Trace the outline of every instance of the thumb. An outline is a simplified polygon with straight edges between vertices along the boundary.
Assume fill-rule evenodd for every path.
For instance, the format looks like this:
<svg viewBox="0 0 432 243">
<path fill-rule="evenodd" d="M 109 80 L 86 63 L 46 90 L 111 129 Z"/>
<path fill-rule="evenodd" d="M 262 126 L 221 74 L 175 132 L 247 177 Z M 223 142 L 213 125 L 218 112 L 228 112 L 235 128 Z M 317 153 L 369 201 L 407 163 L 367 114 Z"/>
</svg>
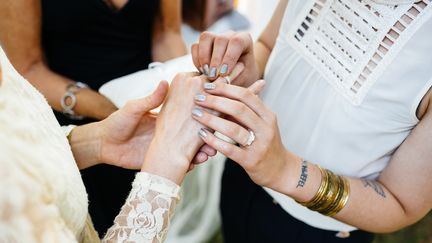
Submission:
<svg viewBox="0 0 432 243">
<path fill-rule="evenodd" d="M 124 108 L 131 114 L 137 116 L 141 116 L 146 113 L 158 107 L 163 103 L 168 92 L 169 86 L 167 81 L 161 81 L 157 87 L 153 92 L 153 93 L 143 98 L 129 101 L 125 106 Z"/>
<path fill-rule="evenodd" d="M 256 95 L 259 95 L 260 93 L 264 88 L 266 83 L 265 80 L 261 80 L 263 79 L 259 80 L 255 82 L 250 86 L 247 88 L 251 91 Z"/>
<path fill-rule="evenodd" d="M 169 87 L 169 85 L 167 81 L 163 80 L 164 81 L 161 81 L 156 89 L 155 89 L 151 95 L 146 97 L 148 100 L 149 101 L 145 102 L 147 104 L 146 109 L 147 107 L 147 111 L 149 111 L 158 107 L 163 103 L 168 93 Z"/>
</svg>

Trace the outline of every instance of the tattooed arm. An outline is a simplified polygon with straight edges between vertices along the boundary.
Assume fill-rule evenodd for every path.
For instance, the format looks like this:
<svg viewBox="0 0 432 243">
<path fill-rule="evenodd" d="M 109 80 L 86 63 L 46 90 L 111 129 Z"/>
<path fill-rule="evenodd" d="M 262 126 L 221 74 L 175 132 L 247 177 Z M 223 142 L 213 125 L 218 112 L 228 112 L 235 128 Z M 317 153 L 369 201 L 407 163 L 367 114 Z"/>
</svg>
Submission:
<svg viewBox="0 0 432 243">
<path fill-rule="evenodd" d="M 384 233 L 395 231 L 414 223 L 426 215 L 432 208 L 432 106 L 421 121 L 395 153 L 387 166 L 377 180 L 372 180 L 349 178 L 351 193 L 346 207 L 334 217 L 339 220 L 367 231 Z M 279 188 L 280 191 L 300 201 L 309 201 L 315 194 L 319 186 L 321 179 L 319 168 L 312 164 L 299 163 L 296 168 L 297 175 L 292 183 L 285 188 Z"/>
<path fill-rule="evenodd" d="M 317 192 L 321 182 L 320 169 L 312 164 L 304 163 L 302 159 L 285 147 L 281 140 L 276 114 L 266 107 L 259 98 L 241 87 L 226 84 L 222 82 L 206 87 L 206 99 L 195 101 L 199 106 L 230 115 L 234 120 L 239 121 L 241 125 L 215 117 L 208 113 L 203 112 L 193 117 L 204 125 L 228 136 L 239 142 L 242 146 L 236 146 L 218 139 L 214 135 L 203 130 L 200 134 L 204 142 L 238 163 L 243 167 L 249 176 L 257 184 L 274 190 L 301 202 L 309 202 Z M 369 181 L 358 178 L 348 178 L 351 192 L 345 208 L 334 216 L 338 220 L 367 231 L 376 232 L 390 232 L 400 229 L 421 219 L 432 207 L 432 102 L 425 116 L 417 114 L 421 120 L 391 158 L 389 163 L 377 180 Z M 248 141 L 255 134 L 257 139 L 253 143 L 248 145 Z M 259 81 L 253 85 L 265 82 Z"/>
</svg>

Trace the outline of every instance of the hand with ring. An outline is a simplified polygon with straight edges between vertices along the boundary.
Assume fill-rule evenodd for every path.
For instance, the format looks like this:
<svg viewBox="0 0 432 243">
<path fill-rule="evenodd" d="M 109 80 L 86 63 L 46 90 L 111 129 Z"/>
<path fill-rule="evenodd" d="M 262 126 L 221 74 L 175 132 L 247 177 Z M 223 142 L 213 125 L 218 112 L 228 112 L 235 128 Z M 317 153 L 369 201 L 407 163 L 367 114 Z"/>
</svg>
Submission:
<svg viewBox="0 0 432 243">
<path fill-rule="evenodd" d="M 224 141 L 213 135 L 209 130 L 203 129 L 200 130 L 200 135 L 204 142 L 234 161 L 241 165 L 256 184 L 272 188 L 279 188 L 281 183 L 284 183 L 282 178 L 294 178 L 297 171 L 293 171 L 293 175 L 284 175 L 280 174 L 292 171 L 288 167 L 295 164 L 290 162 L 300 160 L 297 156 L 289 152 L 282 143 L 277 123 L 276 115 L 268 108 L 264 104 L 258 96 L 254 94 L 254 90 L 261 90 L 265 84 L 264 79 L 256 82 L 248 89 L 223 83 L 208 83 L 203 86 L 207 94 L 199 94 L 196 99 L 196 107 L 193 112 L 193 117 L 203 125 L 220 133 L 232 139 L 237 142 L 239 146 Z M 204 111 L 203 108 L 217 111 L 223 114 L 228 115 L 229 119 L 218 117 Z"/>
</svg>

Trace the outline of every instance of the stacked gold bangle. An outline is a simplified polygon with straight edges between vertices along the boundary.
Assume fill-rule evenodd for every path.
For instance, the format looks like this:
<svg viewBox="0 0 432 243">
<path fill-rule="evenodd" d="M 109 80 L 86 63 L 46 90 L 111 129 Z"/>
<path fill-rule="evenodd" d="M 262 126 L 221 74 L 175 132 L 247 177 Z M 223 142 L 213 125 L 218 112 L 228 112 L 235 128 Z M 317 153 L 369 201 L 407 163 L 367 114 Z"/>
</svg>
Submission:
<svg viewBox="0 0 432 243">
<path fill-rule="evenodd" d="M 350 191 L 349 181 L 344 177 L 336 175 L 330 171 L 322 168 L 318 166 L 321 172 L 322 178 L 320 186 L 315 196 L 308 202 L 297 202 L 302 205 L 312 210 L 320 213 L 327 216 L 334 216 L 344 208 L 347 202 L 349 197 Z"/>
</svg>

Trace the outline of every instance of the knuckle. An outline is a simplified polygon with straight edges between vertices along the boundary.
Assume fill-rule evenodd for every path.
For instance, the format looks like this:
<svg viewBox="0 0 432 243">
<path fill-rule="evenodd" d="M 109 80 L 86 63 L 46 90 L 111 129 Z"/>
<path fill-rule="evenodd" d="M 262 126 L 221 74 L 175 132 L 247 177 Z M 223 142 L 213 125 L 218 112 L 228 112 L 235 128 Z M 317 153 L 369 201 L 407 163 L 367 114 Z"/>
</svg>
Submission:
<svg viewBox="0 0 432 243">
<path fill-rule="evenodd" d="M 217 36 L 214 41 L 215 45 L 226 45 L 229 41 L 227 37 L 223 36 Z"/>
<path fill-rule="evenodd" d="M 214 34 L 210 33 L 212 32 L 204 31 L 206 32 L 201 33 L 200 37 L 200 41 L 205 41 L 210 40 L 214 38 Z"/>
<path fill-rule="evenodd" d="M 253 39 L 251 34 L 247 32 L 243 32 L 242 35 L 244 35 L 246 40 L 249 42 L 253 42 Z"/>
<path fill-rule="evenodd" d="M 232 45 L 242 47 L 246 46 L 243 44 L 245 44 L 243 38 L 242 39 L 241 35 L 236 35 L 230 40 L 232 41 L 230 41 Z"/>
</svg>

